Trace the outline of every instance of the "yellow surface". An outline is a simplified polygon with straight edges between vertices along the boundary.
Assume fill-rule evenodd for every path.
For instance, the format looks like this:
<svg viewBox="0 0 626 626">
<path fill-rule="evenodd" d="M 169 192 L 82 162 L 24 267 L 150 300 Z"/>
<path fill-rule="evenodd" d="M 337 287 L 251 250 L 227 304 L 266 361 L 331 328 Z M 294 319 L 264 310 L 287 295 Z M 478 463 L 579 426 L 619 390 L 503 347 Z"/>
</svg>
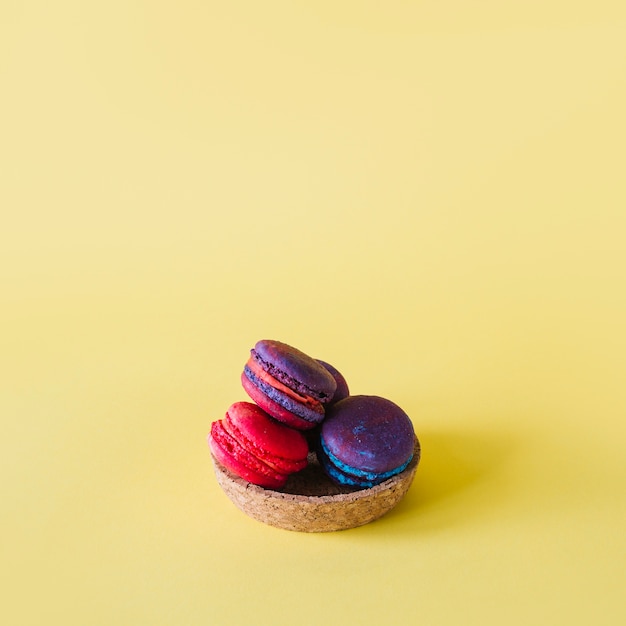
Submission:
<svg viewBox="0 0 626 626">
<path fill-rule="evenodd" d="M 421 624 L 436 625 L 623 624 L 625 576 L 626 300 L 626 5 L 620 1 L 277 2 L 4 2 L 0 10 L 0 621 L 8 626 L 39 625 Z M 337 365 L 356 392 L 388 396 L 410 413 L 423 445 L 423 459 L 409 495 L 388 517 L 360 529 L 325 535 L 296 534 L 267 527 L 244 516 L 221 493 L 213 475 L 204 435 L 232 402 L 246 398 L 238 379 L 249 349 L 258 338 L 278 338 Z"/>
</svg>

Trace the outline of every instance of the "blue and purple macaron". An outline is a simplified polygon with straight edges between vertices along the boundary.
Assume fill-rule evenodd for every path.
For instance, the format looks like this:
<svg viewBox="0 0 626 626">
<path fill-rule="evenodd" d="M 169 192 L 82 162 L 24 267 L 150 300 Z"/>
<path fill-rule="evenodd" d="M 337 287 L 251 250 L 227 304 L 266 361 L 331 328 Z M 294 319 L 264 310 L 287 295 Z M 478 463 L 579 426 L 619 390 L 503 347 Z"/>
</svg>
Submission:
<svg viewBox="0 0 626 626">
<path fill-rule="evenodd" d="M 334 400 L 337 389 L 337 382 L 332 372 L 324 365 L 295 348 L 281 342 L 270 340 L 261 340 L 256 343 L 244 368 L 241 378 L 242 385 L 253 401 L 271 416 L 287 425 L 300 430 L 309 430 L 321 423 L 325 416 L 325 407 Z"/>
<path fill-rule="evenodd" d="M 355 395 L 342 399 L 331 407 L 321 426 L 318 448 L 318 457 L 321 465 L 330 478 L 337 483 L 361 488 L 372 487 L 403 471 L 412 460 L 416 441 L 413 425 L 407 414 L 398 406 L 387 399 L 376 396 Z"/>
</svg>

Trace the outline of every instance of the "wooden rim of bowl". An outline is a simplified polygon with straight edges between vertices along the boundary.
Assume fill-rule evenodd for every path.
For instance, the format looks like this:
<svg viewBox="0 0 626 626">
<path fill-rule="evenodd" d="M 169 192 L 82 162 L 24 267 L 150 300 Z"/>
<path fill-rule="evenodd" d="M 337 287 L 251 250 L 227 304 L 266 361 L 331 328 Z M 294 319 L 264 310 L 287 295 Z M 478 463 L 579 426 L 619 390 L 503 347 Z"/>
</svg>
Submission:
<svg viewBox="0 0 626 626">
<path fill-rule="evenodd" d="M 279 491 L 264 488 L 250 483 L 232 473 L 211 455 L 217 480 L 223 491 L 236 506 L 249 516 L 264 523 L 283 529 L 301 532 L 329 532 L 357 527 L 378 519 L 396 506 L 407 492 L 414 478 L 421 455 L 420 443 L 416 437 L 413 458 L 404 471 L 371 488 L 357 489 L 337 485 L 327 477 L 321 468 L 314 453 L 309 454 L 308 468 L 290 476 L 286 486 Z"/>
</svg>

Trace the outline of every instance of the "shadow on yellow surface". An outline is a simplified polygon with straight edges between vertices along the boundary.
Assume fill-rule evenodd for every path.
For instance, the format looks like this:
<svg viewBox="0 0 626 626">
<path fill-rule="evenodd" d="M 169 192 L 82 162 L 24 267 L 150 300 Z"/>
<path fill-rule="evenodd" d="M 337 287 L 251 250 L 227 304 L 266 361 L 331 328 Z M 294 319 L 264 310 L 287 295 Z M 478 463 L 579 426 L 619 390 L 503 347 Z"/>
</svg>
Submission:
<svg viewBox="0 0 626 626">
<path fill-rule="evenodd" d="M 477 516 L 488 515 L 497 509 L 502 498 L 506 496 L 506 490 L 496 487 L 506 481 L 503 472 L 506 459 L 512 454 L 515 444 L 510 435 L 493 432 L 441 432 L 432 431 L 419 433 L 422 449 L 422 455 L 414 483 L 403 501 L 380 521 L 411 527 L 414 531 L 430 528 L 444 528 L 461 524 Z"/>
</svg>

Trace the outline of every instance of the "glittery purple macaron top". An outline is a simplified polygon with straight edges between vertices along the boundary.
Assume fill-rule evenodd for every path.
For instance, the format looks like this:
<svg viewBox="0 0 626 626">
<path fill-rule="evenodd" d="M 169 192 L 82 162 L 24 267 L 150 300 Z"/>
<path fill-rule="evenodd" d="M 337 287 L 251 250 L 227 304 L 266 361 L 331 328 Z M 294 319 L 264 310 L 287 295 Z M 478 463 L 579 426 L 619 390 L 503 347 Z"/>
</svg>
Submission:
<svg viewBox="0 0 626 626">
<path fill-rule="evenodd" d="M 415 435 L 412 422 L 404 411 L 390 400 L 376 396 L 357 395 L 346 398 L 331 407 L 321 427 L 321 439 L 324 446 L 346 470 L 351 468 L 379 474 L 389 472 L 405 464 L 413 455 Z"/>
<path fill-rule="evenodd" d="M 330 402 L 335 392 L 337 384 L 334 378 L 327 369 L 315 360 L 299 350 L 281 342 L 273 340 L 261 340 L 256 343 L 255 347 L 251 352 L 253 357 L 260 365 L 266 371 L 273 377 L 291 389 L 299 393 L 313 397 L 324 403 Z"/>
</svg>

